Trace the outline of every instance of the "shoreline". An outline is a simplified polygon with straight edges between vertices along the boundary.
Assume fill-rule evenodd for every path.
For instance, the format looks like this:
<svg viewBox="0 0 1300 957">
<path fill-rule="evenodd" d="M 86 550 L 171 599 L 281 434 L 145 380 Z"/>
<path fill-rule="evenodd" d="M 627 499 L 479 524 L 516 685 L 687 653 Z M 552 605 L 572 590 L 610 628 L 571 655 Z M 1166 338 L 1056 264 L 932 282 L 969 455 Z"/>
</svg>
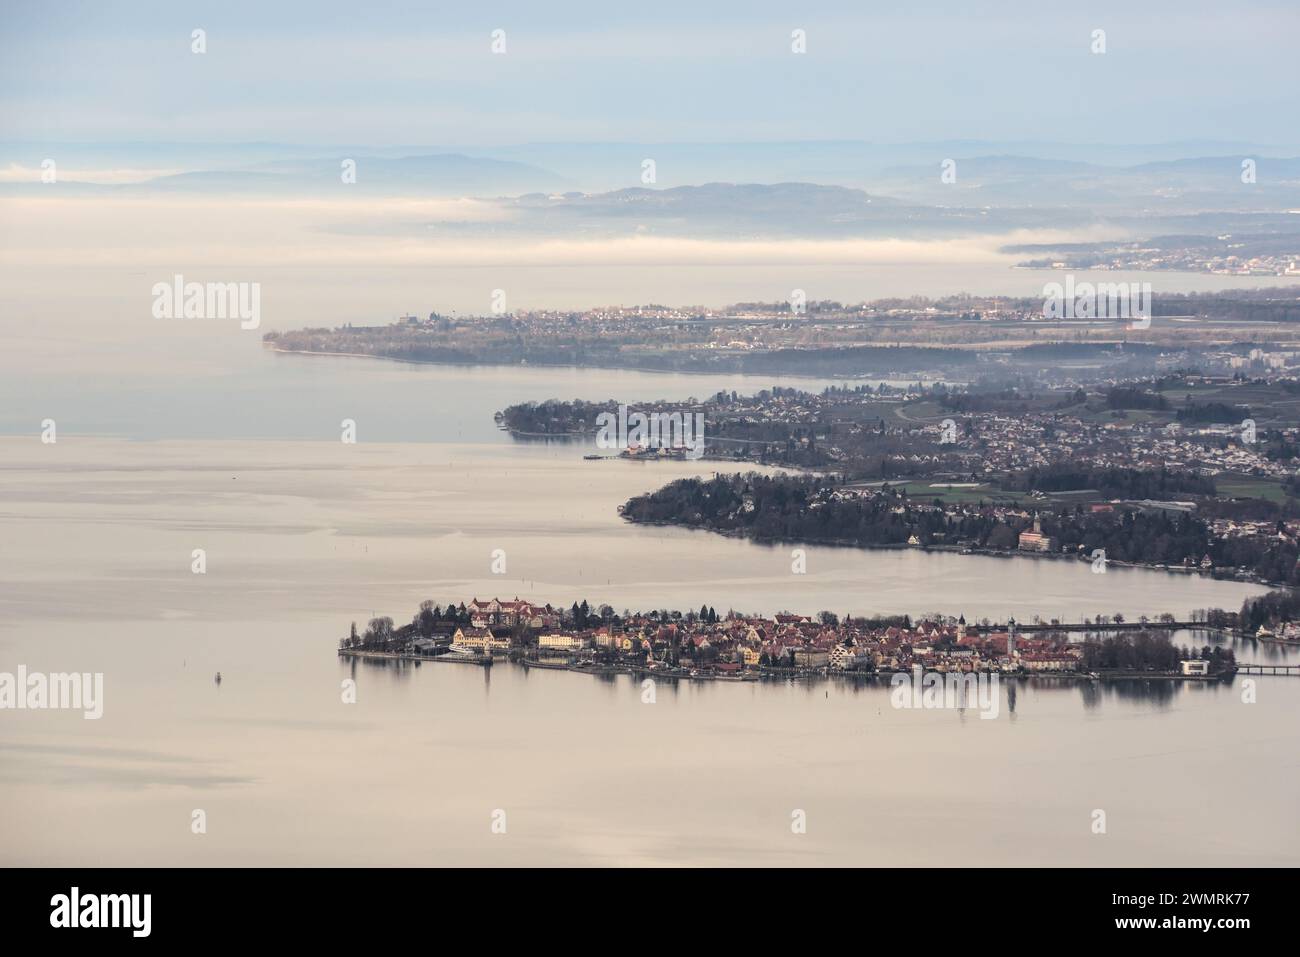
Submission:
<svg viewBox="0 0 1300 957">
<path fill-rule="evenodd" d="M 498 661 L 521 667 L 525 671 L 533 669 L 559 671 L 602 677 L 621 675 L 659 680 L 714 682 L 752 684 L 768 681 L 850 679 L 854 681 L 892 682 L 896 675 L 912 676 L 911 670 L 883 670 L 867 672 L 832 669 L 828 667 L 801 669 L 762 668 L 734 673 L 687 672 L 683 669 L 653 668 L 628 664 L 594 665 L 589 666 L 552 659 L 534 659 L 519 655 L 465 657 L 452 655 L 426 655 L 346 649 L 337 649 L 337 657 L 370 660 L 425 662 L 449 662 L 491 668 Z M 983 675 L 1016 680 L 1046 679 L 1071 682 L 1098 682 L 1132 680 L 1183 681 L 1201 683 L 1232 680 L 1238 671 L 1234 670 L 1211 675 L 1187 675 L 1176 672 L 1134 672 L 1002 671 L 993 669 L 968 672 L 926 671 L 935 674 Z"/>
<path fill-rule="evenodd" d="M 407 653 L 352 649 L 338 649 L 338 657 L 357 658 L 373 660 L 394 660 L 433 661 L 442 663 L 463 664 L 478 667 L 491 667 L 493 662 L 492 656 L 471 656 L 451 652 L 441 655 L 420 655 Z"/>
<path fill-rule="evenodd" d="M 1290 647 L 1300 647 L 1300 639 L 1294 638 L 1284 638 L 1273 636 L 1261 636 L 1257 635 L 1253 636 L 1254 640 Z"/>
<path fill-rule="evenodd" d="M 892 375 L 832 374 L 776 371 L 754 372 L 739 370 L 699 370 L 646 368 L 611 361 L 609 365 L 594 363 L 504 362 L 473 361 L 467 362 L 411 359 L 367 353 L 353 353 L 283 348 L 263 342 L 263 348 L 270 352 L 289 355 L 365 358 L 422 366 L 443 366 L 465 368 L 528 369 L 584 369 L 635 372 L 645 374 L 706 376 L 743 376 L 758 379 L 767 377 L 806 379 L 812 381 L 851 381 L 855 382 L 943 384 L 952 385 L 960 383 L 943 376 L 913 376 L 901 373 Z"/>
<path fill-rule="evenodd" d="M 717 529 L 669 521 L 645 521 L 630 518 L 620 510 L 620 515 L 628 523 L 635 526 L 678 528 L 735 538 L 774 548 L 783 546 L 848 548 L 869 551 L 912 550 L 927 553 L 941 553 L 1006 559 L 1023 558 L 1090 563 L 1091 559 L 1083 556 L 1014 550 L 995 550 L 953 545 L 910 545 L 906 543 L 865 544 L 847 540 L 797 540 L 751 535 L 737 529 Z M 1274 583 L 1255 578 L 1223 577 L 1217 578 L 1198 567 L 1162 566 L 1107 559 L 1106 566 L 1200 576 L 1212 580 L 1256 585 L 1273 589 L 1287 587 L 1284 583 Z"/>
</svg>

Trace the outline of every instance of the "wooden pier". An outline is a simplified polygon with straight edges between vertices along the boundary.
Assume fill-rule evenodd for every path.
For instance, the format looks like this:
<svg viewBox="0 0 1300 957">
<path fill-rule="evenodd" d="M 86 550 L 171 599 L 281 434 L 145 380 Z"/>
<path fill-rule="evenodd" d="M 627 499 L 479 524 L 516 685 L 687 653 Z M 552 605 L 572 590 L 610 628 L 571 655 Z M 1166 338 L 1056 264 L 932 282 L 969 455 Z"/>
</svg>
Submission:
<svg viewBox="0 0 1300 957">
<path fill-rule="evenodd" d="M 1145 623 L 1127 620 L 1121 623 L 1089 624 L 1075 622 L 1055 624 L 1016 622 L 1016 632 L 1024 634 L 1046 632 L 1102 632 L 1180 630 L 1223 631 L 1203 622 L 1178 621 L 1170 622 L 1150 620 Z M 989 625 L 987 629 L 980 626 L 980 630 L 1007 630 L 1007 623 Z"/>
</svg>

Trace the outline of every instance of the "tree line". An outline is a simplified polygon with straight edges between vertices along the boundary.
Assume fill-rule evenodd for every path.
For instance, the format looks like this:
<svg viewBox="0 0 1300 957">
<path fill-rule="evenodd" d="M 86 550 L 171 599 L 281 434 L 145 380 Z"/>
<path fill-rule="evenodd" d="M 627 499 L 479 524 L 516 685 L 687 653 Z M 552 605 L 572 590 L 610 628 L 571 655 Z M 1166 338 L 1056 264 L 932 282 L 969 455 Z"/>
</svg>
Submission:
<svg viewBox="0 0 1300 957">
<path fill-rule="evenodd" d="M 946 505 L 935 499 L 933 505 L 910 498 L 904 490 L 886 485 L 868 495 L 833 496 L 844 485 L 825 477 L 747 474 L 681 479 L 630 500 L 622 507 L 623 518 L 636 522 L 677 524 L 770 541 L 889 546 L 915 542 L 925 546 L 950 545 L 1013 552 L 1033 519 L 1027 514 L 994 504 Z M 1151 565 L 1198 563 L 1208 554 L 1214 567 L 1246 568 L 1268 581 L 1299 583 L 1296 566 L 1300 551 L 1293 542 L 1277 538 L 1245 536 L 1226 540 L 1212 537 L 1208 523 L 1188 511 L 1123 507 L 1097 512 L 1083 505 L 1045 505 L 1037 512 L 1044 533 L 1056 539 L 1057 551 L 1088 556 L 1104 550 L 1106 560 Z M 1131 487 L 1161 490 L 1159 478 Z"/>
</svg>

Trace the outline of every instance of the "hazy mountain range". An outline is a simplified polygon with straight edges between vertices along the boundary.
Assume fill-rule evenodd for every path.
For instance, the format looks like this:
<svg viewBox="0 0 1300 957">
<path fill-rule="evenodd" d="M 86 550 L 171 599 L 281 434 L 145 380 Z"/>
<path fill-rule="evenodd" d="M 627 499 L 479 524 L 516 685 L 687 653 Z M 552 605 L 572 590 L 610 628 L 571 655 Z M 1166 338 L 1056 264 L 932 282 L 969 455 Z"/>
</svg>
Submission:
<svg viewBox="0 0 1300 957">
<path fill-rule="evenodd" d="M 1132 236 L 1236 231 L 1291 234 L 1300 229 L 1300 160 L 1210 143 L 1082 148 L 1060 143 L 1014 144 L 951 142 L 894 145 L 822 142 L 734 144 L 535 144 L 468 152 L 403 152 L 265 144 L 0 144 L 0 195 L 41 195 L 53 187 L 40 181 L 41 160 L 54 158 L 59 170 L 58 195 L 310 197 L 478 197 L 497 207 L 492 222 L 407 220 L 358 228 L 416 235 L 435 228 L 451 234 L 501 231 L 580 238 L 640 234 L 715 237 L 918 238 L 1096 226 Z M 345 161 L 355 162 L 356 183 L 343 183 Z M 1242 182 L 1244 160 L 1254 163 L 1254 182 Z M 1184 151 L 1213 148 L 1224 152 L 1190 156 Z M 1033 154 L 993 150 L 1034 149 Z"/>
<path fill-rule="evenodd" d="M 534 177 L 533 189 L 553 189 L 558 182 L 587 193 L 640 184 L 644 160 L 655 160 L 657 186 L 675 186 L 711 182 L 809 182 L 871 189 L 881 178 L 939 180 L 940 165 L 946 158 L 959 160 L 959 184 L 964 175 L 1031 176 L 1054 178 L 1148 168 L 1143 175 L 1189 176 L 1195 171 L 1183 168 L 1224 158 L 1238 168 L 1242 157 L 1280 157 L 1293 151 L 1265 143 L 1198 141 L 1158 144 L 1081 145 L 1048 141 L 1026 142 L 952 140 L 898 144 L 846 141 L 713 143 L 538 143 L 490 147 L 465 144 L 387 146 L 355 144 L 310 145 L 274 143 L 70 143 L 0 142 L 0 169 L 15 164 L 32 169 L 51 156 L 68 169 L 124 168 L 178 172 L 217 171 L 291 171 L 295 162 L 330 174 L 345 157 L 377 164 L 381 161 L 442 160 L 445 168 L 409 169 L 410 182 L 438 183 L 430 176 L 498 176 L 514 193 L 518 184 L 506 182 L 522 172 Z M 384 167 L 375 173 L 383 178 L 389 171 Z M 964 164 L 980 164 L 967 171 Z"/>
</svg>

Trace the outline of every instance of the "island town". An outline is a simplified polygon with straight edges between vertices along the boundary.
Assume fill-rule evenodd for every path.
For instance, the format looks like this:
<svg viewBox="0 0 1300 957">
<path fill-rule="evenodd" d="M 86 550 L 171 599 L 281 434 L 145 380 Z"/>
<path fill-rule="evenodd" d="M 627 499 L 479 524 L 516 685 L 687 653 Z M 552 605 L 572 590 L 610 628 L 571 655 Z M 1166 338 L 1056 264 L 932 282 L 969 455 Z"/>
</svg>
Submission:
<svg viewBox="0 0 1300 957">
<path fill-rule="evenodd" d="M 786 613 L 764 616 L 728 612 L 723 616 L 707 605 L 690 612 L 615 613 L 607 604 L 594 609 L 584 601 L 566 608 L 520 600 L 477 599 L 443 606 L 425 600 L 409 624 L 395 626 L 391 618 L 373 618 L 362 632 L 354 624 L 337 649 L 340 656 L 490 665 L 495 661 L 597 674 L 628 674 L 702 680 L 756 681 L 764 678 L 859 677 L 890 675 L 920 667 L 928 671 L 1053 677 L 1084 680 L 1111 677 L 1211 680 L 1231 677 L 1238 668 L 1232 649 L 1214 645 L 1191 648 L 1174 645 L 1169 634 L 1180 629 L 1208 629 L 1204 621 L 1177 622 L 1172 614 L 1128 623 L 1122 615 L 1102 616 L 1088 624 L 993 622 L 936 616 L 914 621 L 908 616 L 867 619 L 822 612 L 814 616 Z"/>
</svg>

